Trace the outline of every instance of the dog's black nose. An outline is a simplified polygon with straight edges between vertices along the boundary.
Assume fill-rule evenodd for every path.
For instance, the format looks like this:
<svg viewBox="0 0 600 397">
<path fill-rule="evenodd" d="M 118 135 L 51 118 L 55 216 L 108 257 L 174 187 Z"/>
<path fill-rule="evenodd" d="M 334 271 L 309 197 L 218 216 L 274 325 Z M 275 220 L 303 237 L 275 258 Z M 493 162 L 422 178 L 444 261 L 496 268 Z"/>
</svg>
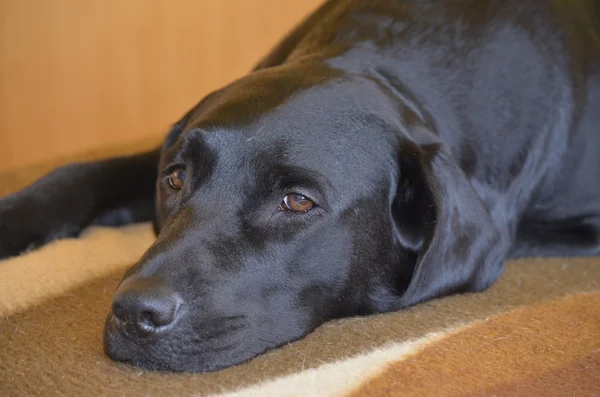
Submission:
<svg viewBox="0 0 600 397">
<path fill-rule="evenodd" d="M 154 279 L 142 279 L 124 283 L 116 291 L 111 311 L 116 319 L 117 326 L 131 336 L 138 337 L 146 337 L 163 329 L 168 325 L 174 322 L 178 314 L 181 303 L 181 297 Z"/>
</svg>

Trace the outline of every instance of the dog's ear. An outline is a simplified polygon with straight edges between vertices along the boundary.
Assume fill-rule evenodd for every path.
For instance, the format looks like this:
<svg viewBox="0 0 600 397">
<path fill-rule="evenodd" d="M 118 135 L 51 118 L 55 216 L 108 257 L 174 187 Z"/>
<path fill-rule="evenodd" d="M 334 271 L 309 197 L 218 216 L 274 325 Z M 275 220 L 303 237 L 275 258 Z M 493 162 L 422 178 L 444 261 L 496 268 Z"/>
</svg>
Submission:
<svg viewBox="0 0 600 397">
<path fill-rule="evenodd" d="M 479 291 L 488 287 L 501 273 L 507 248 L 507 240 L 492 221 L 491 216 L 464 173 L 441 144 L 429 139 L 404 141 L 399 150 L 399 178 L 397 191 L 393 203 L 392 214 L 396 243 L 399 249 L 411 251 L 416 254 L 417 259 L 408 282 L 400 286 L 396 286 L 397 294 L 392 305 L 394 309 L 409 306 L 422 301 L 456 292 Z"/>
</svg>

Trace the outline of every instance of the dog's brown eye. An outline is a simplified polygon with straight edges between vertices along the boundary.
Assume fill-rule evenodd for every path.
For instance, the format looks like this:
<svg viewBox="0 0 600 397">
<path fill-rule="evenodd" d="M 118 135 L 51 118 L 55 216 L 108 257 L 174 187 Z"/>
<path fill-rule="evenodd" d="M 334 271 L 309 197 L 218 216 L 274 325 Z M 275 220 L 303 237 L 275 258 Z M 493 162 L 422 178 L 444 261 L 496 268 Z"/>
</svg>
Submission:
<svg viewBox="0 0 600 397">
<path fill-rule="evenodd" d="M 314 203 L 309 199 L 301 194 L 297 194 L 293 193 L 294 194 L 289 194 L 285 196 L 281 204 L 282 208 L 296 213 L 300 213 L 309 211 L 313 207 Z"/>
<path fill-rule="evenodd" d="M 182 188 L 183 188 L 184 184 L 185 176 L 185 170 L 182 168 L 178 168 L 171 171 L 171 172 L 168 176 L 168 180 L 171 187 L 178 190 Z"/>
</svg>

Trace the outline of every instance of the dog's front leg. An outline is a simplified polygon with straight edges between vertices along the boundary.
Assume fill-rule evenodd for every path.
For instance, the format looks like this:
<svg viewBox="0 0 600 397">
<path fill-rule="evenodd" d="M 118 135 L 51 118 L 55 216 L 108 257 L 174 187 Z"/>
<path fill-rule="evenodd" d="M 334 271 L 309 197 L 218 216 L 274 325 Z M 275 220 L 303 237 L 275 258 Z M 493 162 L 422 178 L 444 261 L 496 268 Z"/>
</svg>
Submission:
<svg viewBox="0 0 600 397">
<path fill-rule="evenodd" d="M 130 156 L 114 158 L 92 162 L 71 164 L 58 168 L 21 191 L 0 199 L 0 259 L 16 255 L 30 247 L 40 245 L 57 238 L 75 236 L 84 228 L 91 224 L 116 225 L 151 220 L 154 214 L 155 187 L 160 150 Z"/>
</svg>

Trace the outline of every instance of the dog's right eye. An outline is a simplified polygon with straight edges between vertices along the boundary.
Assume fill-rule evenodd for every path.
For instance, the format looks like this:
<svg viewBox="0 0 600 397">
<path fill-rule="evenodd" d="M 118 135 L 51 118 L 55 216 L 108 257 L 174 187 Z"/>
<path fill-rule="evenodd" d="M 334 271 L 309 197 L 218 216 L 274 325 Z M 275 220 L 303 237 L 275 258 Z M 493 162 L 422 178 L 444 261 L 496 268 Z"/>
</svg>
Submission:
<svg viewBox="0 0 600 397">
<path fill-rule="evenodd" d="M 174 189 L 179 190 L 184 187 L 185 173 L 185 169 L 181 168 L 177 168 L 172 171 L 171 172 L 168 176 L 169 185 Z"/>
<path fill-rule="evenodd" d="M 308 198 L 300 194 L 292 193 L 285 196 L 281 204 L 282 209 L 296 213 L 304 213 L 309 211 L 315 204 Z"/>
</svg>

